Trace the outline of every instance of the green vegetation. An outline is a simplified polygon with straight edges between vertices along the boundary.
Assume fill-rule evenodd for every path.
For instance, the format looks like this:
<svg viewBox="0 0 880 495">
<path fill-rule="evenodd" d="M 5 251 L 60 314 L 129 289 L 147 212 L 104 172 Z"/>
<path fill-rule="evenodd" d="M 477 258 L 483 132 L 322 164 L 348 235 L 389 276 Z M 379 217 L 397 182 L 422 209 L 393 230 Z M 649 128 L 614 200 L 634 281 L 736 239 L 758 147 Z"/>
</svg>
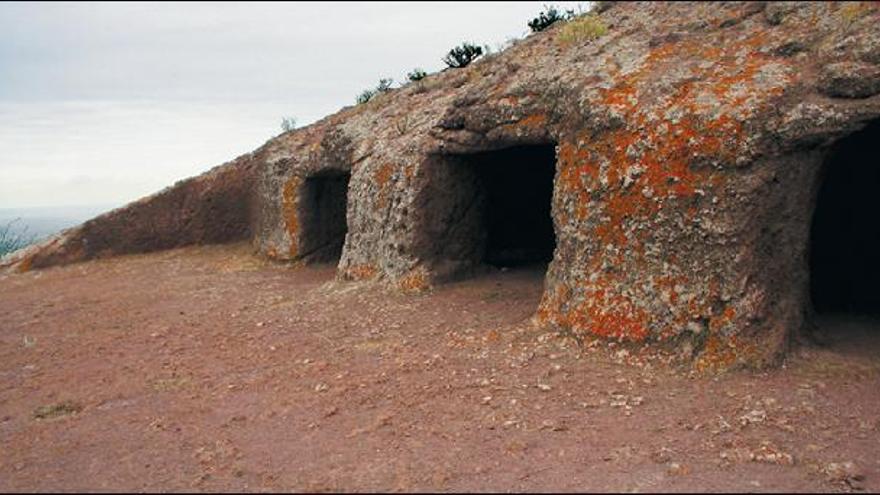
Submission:
<svg viewBox="0 0 880 495">
<path fill-rule="evenodd" d="M 0 226 L 0 257 L 34 243 L 36 240 L 35 236 L 27 234 L 27 227 L 19 230 L 14 228 L 19 219 L 9 222 L 4 226 Z"/>
<path fill-rule="evenodd" d="M 392 78 L 383 78 L 380 79 L 376 88 L 376 93 L 383 93 L 389 91 L 394 81 Z"/>
<path fill-rule="evenodd" d="M 409 81 L 416 82 L 420 81 L 428 76 L 427 72 L 420 68 L 416 68 L 407 74 L 407 78 Z"/>
<path fill-rule="evenodd" d="M 369 101 L 375 94 L 374 90 L 370 89 L 365 90 L 356 97 L 356 104 L 363 104 Z"/>
<path fill-rule="evenodd" d="M 287 132 L 294 130 L 296 127 L 296 119 L 292 117 L 282 117 L 281 127 L 282 131 Z"/>
<path fill-rule="evenodd" d="M 473 61 L 483 55 L 483 48 L 468 42 L 465 42 L 451 49 L 443 59 L 443 62 L 450 68 L 463 68 L 470 64 Z"/>
<path fill-rule="evenodd" d="M 548 28 L 559 21 L 565 21 L 574 17 L 576 13 L 572 10 L 569 10 L 563 13 L 556 6 L 545 6 L 545 10 L 539 13 L 538 16 L 527 23 L 532 32 L 539 32 Z"/>
<path fill-rule="evenodd" d="M 361 104 L 366 103 L 378 95 L 390 91 L 394 81 L 392 78 L 381 78 L 375 89 L 367 89 L 357 96 L 356 101 L 357 104 Z"/>
<path fill-rule="evenodd" d="M 557 36 L 557 40 L 564 44 L 584 42 L 596 39 L 606 34 L 608 29 L 604 22 L 595 14 L 589 13 L 584 15 L 577 17 L 567 22 L 561 27 Z"/>
<path fill-rule="evenodd" d="M 558 41 L 565 44 L 592 40 L 600 37 L 607 33 L 608 28 L 595 12 L 609 9 L 613 2 L 596 2 L 597 7 L 591 12 L 583 15 L 581 10 L 560 10 L 557 6 L 545 5 L 543 10 L 527 24 L 533 32 L 543 31 L 558 22 L 565 22 L 557 36 Z M 452 48 L 442 59 L 448 68 L 464 68 L 483 55 L 492 56 L 489 46 L 480 46 L 470 42 L 465 42 Z M 355 98 L 358 105 L 367 103 L 379 95 L 390 91 L 394 81 L 390 78 L 382 78 L 376 87 L 364 90 Z M 415 93 L 423 93 L 429 90 L 422 82 L 429 75 L 424 69 L 417 67 L 406 74 L 407 81 L 415 83 Z M 282 129 L 287 132 L 295 127 L 295 120 L 285 118 L 282 122 Z M 517 39 L 509 39 L 505 44 L 499 45 L 498 51 L 502 51 L 515 43 Z M 402 135 L 408 126 L 404 125 L 398 129 Z"/>
</svg>

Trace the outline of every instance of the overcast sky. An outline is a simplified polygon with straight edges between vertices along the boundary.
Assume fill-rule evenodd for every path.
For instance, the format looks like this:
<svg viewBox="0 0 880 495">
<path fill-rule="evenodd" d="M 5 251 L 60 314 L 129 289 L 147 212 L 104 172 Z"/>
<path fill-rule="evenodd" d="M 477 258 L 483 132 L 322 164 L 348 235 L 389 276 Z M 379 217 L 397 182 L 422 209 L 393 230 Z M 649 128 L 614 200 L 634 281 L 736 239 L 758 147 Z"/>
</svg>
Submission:
<svg viewBox="0 0 880 495">
<path fill-rule="evenodd" d="M 399 81 L 415 66 L 432 72 L 442 68 L 441 56 L 464 40 L 495 47 L 512 37 L 521 37 L 529 31 L 526 22 L 542 10 L 544 2 L 479 3 L 201 3 L 0 3 L 0 208 L 77 205 L 121 205 L 254 149 L 279 132 L 282 116 L 295 117 L 299 125 L 307 124 L 352 103 L 359 92 L 387 76 Z M 556 2 L 562 6 L 587 8 L 589 2 Z"/>
</svg>

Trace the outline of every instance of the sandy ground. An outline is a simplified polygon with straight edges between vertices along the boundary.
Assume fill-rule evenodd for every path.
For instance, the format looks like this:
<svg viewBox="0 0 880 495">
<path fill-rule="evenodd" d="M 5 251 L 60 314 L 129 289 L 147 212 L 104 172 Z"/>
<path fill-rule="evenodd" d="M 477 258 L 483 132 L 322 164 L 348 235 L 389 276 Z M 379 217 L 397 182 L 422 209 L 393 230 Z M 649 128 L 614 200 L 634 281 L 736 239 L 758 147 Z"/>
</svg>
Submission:
<svg viewBox="0 0 880 495">
<path fill-rule="evenodd" d="M 500 272 L 444 286 L 424 295 L 393 294 L 373 284 L 337 283 L 332 266 L 294 268 L 262 262 L 243 245 L 193 248 L 143 256 L 131 256 L 0 278 L 0 491 L 93 490 L 165 491 L 169 490 L 520 491 L 821 491 L 880 490 L 880 323 L 865 319 L 828 319 L 822 323 L 832 337 L 830 346 L 796 350 L 782 369 L 765 373 L 737 372 L 714 378 L 695 377 L 638 353 L 601 345 L 580 346 L 530 325 L 541 292 L 541 269 Z"/>
</svg>

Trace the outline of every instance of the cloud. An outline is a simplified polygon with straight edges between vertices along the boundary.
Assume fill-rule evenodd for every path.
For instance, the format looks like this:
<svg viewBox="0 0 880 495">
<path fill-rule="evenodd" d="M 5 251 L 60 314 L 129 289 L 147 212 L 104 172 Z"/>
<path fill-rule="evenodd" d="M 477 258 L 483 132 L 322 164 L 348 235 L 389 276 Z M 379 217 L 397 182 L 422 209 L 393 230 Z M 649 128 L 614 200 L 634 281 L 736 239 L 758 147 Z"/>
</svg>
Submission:
<svg viewBox="0 0 880 495">
<path fill-rule="evenodd" d="M 128 201 L 252 149 L 278 132 L 281 117 L 293 115 L 302 126 L 353 102 L 356 95 L 383 76 L 402 80 L 413 67 L 439 71 L 442 57 L 449 48 L 465 40 L 493 45 L 527 32 L 526 22 L 543 8 L 542 2 L 392 3 L 197 3 L 0 3 L 0 170 L 0 206 Z M 77 176 L 92 177 L 91 186 L 66 182 Z"/>
</svg>

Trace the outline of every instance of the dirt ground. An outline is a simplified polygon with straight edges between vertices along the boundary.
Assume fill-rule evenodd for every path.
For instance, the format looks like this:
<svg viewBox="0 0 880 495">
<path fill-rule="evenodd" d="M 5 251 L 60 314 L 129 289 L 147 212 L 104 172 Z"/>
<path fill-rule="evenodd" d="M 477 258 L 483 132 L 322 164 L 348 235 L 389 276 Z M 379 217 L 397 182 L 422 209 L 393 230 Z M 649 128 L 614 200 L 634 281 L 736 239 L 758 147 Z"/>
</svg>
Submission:
<svg viewBox="0 0 880 495">
<path fill-rule="evenodd" d="M 333 266 L 293 268 L 252 258 L 248 245 L 192 248 L 150 255 L 130 256 L 0 278 L 0 491 L 96 490 L 476 491 L 823 491 L 880 490 L 880 323 L 865 319 L 827 319 L 830 346 L 798 349 L 781 369 L 765 373 L 737 372 L 714 378 L 695 377 L 640 352 L 593 344 L 580 345 L 533 327 L 530 320 L 541 293 L 541 269 L 500 272 L 441 287 L 425 295 L 394 294 L 374 284 L 335 283 Z"/>
</svg>

